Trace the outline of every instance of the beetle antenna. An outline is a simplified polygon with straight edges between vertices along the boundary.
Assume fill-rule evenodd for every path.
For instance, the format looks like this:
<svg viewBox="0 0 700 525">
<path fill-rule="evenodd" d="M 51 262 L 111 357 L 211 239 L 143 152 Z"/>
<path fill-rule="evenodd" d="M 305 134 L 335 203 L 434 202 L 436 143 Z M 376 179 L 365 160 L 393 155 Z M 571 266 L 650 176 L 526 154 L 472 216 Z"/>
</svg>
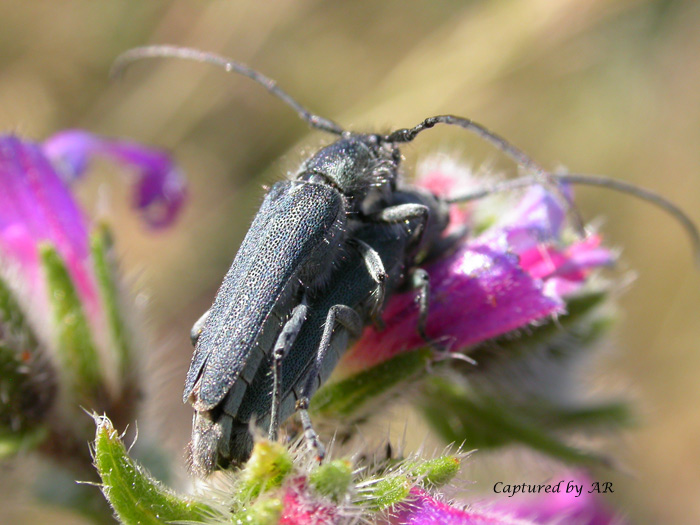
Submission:
<svg viewBox="0 0 700 525">
<path fill-rule="evenodd" d="M 539 183 L 549 188 L 557 199 L 564 204 L 573 221 L 574 228 L 581 237 L 585 236 L 585 232 L 583 220 L 579 212 L 569 197 L 562 192 L 556 181 L 549 172 L 523 151 L 501 136 L 475 121 L 465 118 L 452 115 L 440 115 L 427 118 L 422 122 L 412 128 L 399 129 L 383 137 L 384 141 L 396 143 L 405 143 L 413 141 L 418 134 L 425 130 L 433 128 L 437 124 L 445 124 L 458 126 L 475 134 L 498 149 L 524 169 L 535 173 Z"/>
<path fill-rule="evenodd" d="M 683 226 L 691 241 L 696 262 L 700 267 L 700 234 L 695 224 L 685 212 L 672 202 L 659 194 L 642 187 L 604 176 L 573 173 L 550 173 L 549 177 L 559 183 L 602 187 L 630 195 L 650 203 L 662 209 L 672 216 Z M 515 179 L 499 182 L 465 193 L 456 195 L 446 199 L 447 203 L 454 204 L 477 200 L 493 194 L 531 186 L 541 184 L 541 178 L 537 176 L 524 176 Z"/>
<path fill-rule="evenodd" d="M 305 121 L 313 128 L 342 136 L 345 130 L 333 121 L 314 114 L 305 108 L 290 95 L 279 87 L 274 80 L 242 63 L 217 54 L 190 48 L 167 45 L 154 45 L 130 49 L 117 57 L 112 66 L 109 76 L 113 78 L 120 76 L 128 66 L 137 61 L 152 58 L 176 58 L 211 64 L 221 67 L 227 72 L 237 73 L 247 77 L 264 87 L 269 92 L 296 111 L 300 118 Z"/>
<path fill-rule="evenodd" d="M 495 146 L 519 165 L 528 170 L 540 173 L 547 173 L 535 160 L 504 138 L 480 124 L 470 119 L 449 115 L 442 115 L 427 118 L 424 121 L 412 128 L 402 129 L 397 130 L 384 137 L 385 141 L 399 143 L 405 143 L 413 141 L 418 134 L 425 130 L 433 128 L 437 124 L 442 123 L 450 125 L 456 125 L 476 134 L 481 138 Z"/>
</svg>

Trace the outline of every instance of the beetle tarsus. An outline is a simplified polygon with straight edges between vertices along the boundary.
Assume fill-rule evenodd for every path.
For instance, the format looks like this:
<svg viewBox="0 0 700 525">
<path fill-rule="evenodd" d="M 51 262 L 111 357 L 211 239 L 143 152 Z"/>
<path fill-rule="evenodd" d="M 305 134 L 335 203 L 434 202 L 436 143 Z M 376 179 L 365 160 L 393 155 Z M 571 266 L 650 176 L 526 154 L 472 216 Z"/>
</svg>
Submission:
<svg viewBox="0 0 700 525">
<path fill-rule="evenodd" d="M 325 459 L 326 452 L 324 447 L 312 425 L 308 410 L 309 401 L 307 397 L 302 397 L 297 402 L 296 409 L 299 413 L 302 424 L 303 434 L 308 447 L 316 456 L 316 460 L 320 463 Z"/>
</svg>

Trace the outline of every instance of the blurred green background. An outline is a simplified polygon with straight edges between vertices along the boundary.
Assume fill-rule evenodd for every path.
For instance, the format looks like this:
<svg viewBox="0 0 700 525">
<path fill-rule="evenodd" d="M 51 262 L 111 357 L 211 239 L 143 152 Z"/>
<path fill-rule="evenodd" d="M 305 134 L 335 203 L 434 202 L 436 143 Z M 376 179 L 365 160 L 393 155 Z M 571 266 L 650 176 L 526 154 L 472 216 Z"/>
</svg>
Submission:
<svg viewBox="0 0 700 525">
<path fill-rule="evenodd" d="M 108 215 L 115 228 L 120 258 L 132 292 L 145 312 L 139 322 L 150 335 L 144 351 L 148 403 L 139 421 L 140 432 L 159 432 L 178 465 L 189 433 L 191 409 L 181 404 L 181 387 L 191 353 L 187 334 L 192 323 L 209 304 L 263 195 L 261 185 L 278 179 L 329 138 L 310 131 L 290 110 L 251 82 L 203 65 L 171 61 L 154 61 L 135 65 L 122 80 L 110 83 L 107 72 L 115 56 L 131 47 L 151 43 L 173 43 L 223 53 L 260 69 L 313 110 L 357 131 L 386 130 L 413 125 L 426 116 L 448 112 L 473 118 L 504 135 L 547 166 L 608 175 L 660 191 L 700 222 L 700 7 L 699 1 L 587 0 L 368 2 L 99 1 L 4 1 L 0 3 L 0 127 L 39 140 L 62 128 L 77 127 L 166 147 L 174 153 L 189 178 L 191 200 L 173 229 L 159 234 L 146 233 L 128 207 L 128 190 L 114 180 L 118 170 L 99 163 L 99 174 L 80 189 L 81 198 L 94 215 Z M 639 276 L 619 297 L 621 319 L 607 343 L 609 351 L 590 374 L 592 389 L 627 395 L 636 401 L 640 426 L 603 444 L 620 463 L 620 472 L 600 475 L 616 483 L 612 501 L 637 523 L 696 523 L 700 521 L 700 343 L 700 278 L 681 228 L 664 214 L 631 198 L 599 190 L 580 189 L 578 196 L 586 219 L 602 218 L 607 243 L 622 250 L 617 276 L 627 280 L 632 270 Z M 404 149 L 407 171 L 433 151 L 447 151 L 477 168 L 485 164 L 514 174 L 513 165 L 464 131 L 438 128 Z M 464 477 L 483 480 L 467 488 L 472 497 L 490 494 L 494 478 L 516 483 L 544 481 L 549 464 L 535 476 L 530 461 L 516 454 L 505 469 L 494 457 L 475 455 L 464 470 Z M 0 523 L 33 522 L 36 515 L 27 488 L 33 475 L 16 464 L 0 469 Z M 72 517 L 56 512 L 51 521 L 73 523 Z M 380 431 L 389 423 L 377 420 Z"/>
</svg>

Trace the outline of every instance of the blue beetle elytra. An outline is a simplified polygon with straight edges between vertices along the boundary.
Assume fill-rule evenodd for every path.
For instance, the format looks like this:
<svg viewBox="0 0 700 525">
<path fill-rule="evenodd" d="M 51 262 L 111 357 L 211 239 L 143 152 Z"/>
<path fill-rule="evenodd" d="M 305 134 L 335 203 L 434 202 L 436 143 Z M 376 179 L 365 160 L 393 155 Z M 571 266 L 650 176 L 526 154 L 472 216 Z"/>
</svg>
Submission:
<svg viewBox="0 0 700 525">
<path fill-rule="evenodd" d="M 229 393 L 228 405 L 235 404 L 239 390 L 232 386 L 237 378 L 250 381 L 257 370 L 261 355 L 247 356 L 247 350 L 265 339 L 267 326 L 272 322 L 274 331 L 279 323 L 274 314 L 281 316 L 292 309 L 298 300 L 295 296 L 301 282 L 307 287 L 312 288 L 325 281 L 339 250 L 346 227 L 346 213 L 339 193 L 326 185 L 281 182 L 274 185 L 267 195 L 246 236 L 202 327 L 190 369 L 186 379 L 184 396 L 186 400 L 192 396 L 197 411 L 211 410 Z M 236 341 L 229 352 L 215 352 L 228 341 Z M 289 242 L 279 234 L 285 232 L 295 241 Z M 260 290 L 253 295 L 251 288 Z"/>
<path fill-rule="evenodd" d="M 279 424 L 298 409 L 307 439 L 321 458 L 324 452 L 306 413 L 309 398 L 332 371 L 345 349 L 370 323 L 379 321 L 384 300 L 400 288 L 418 288 L 419 320 L 417 330 L 429 342 L 424 328 L 428 312 L 429 282 L 421 267 L 422 258 L 439 256 L 454 240 L 445 237 L 449 205 L 476 199 L 489 194 L 535 184 L 547 184 L 560 199 L 566 200 L 559 187 L 560 182 L 603 186 L 645 199 L 673 214 L 688 231 L 698 252 L 700 237 L 692 221 L 672 203 L 647 190 L 604 177 L 547 172 L 522 151 L 476 122 L 451 115 L 431 116 L 414 127 L 383 134 L 363 134 L 346 131 L 336 123 L 309 112 L 269 78 L 243 64 L 208 52 L 170 46 L 151 46 L 130 50 L 116 60 L 115 72 L 137 60 L 154 57 L 175 57 L 211 63 L 252 79 L 295 110 L 312 127 L 340 137 L 304 162 L 293 180 L 277 183 L 269 190 L 210 308 L 194 326 L 191 335 L 195 350 L 185 383 L 184 398 L 196 410 L 189 452 L 191 472 L 202 477 L 217 467 L 240 463 L 248 457 L 252 446 L 249 423 L 252 419 L 268 426 L 270 437 L 275 438 Z M 475 133 L 512 158 L 530 174 L 445 200 L 405 183 L 399 178 L 400 144 L 410 142 L 421 132 L 438 124 L 454 125 Z"/>
</svg>

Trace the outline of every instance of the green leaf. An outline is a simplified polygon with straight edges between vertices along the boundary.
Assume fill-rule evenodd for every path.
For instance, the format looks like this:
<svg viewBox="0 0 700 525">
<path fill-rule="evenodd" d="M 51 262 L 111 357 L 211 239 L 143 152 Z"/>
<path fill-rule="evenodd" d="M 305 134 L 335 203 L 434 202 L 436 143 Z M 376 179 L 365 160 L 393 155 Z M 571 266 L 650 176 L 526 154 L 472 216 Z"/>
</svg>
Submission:
<svg viewBox="0 0 700 525">
<path fill-rule="evenodd" d="M 57 338 L 57 351 L 60 361 L 60 370 L 79 402 L 91 407 L 95 400 L 103 397 L 103 380 L 98 352 L 95 347 L 88 322 L 84 314 L 79 296 L 63 260 L 54 247 L 44 243 L 40 248 L 41 263 L 45 273 L 50 304 L 52 308 Z"/>
<path fill-rule="evenodd" d="M 627 403 L 621 402 L 610 402 L 596 405 L 579 407 L 561 407 L 549 405 L 544 403 L 532 406 L 521 406 L 520 410 L 527 413 L 529 417 L 541 421 L 550 428 L 557 429 L 588 430 L 598 427 L 608 430 L 615 427 L 626 427 L 634 424 L 634 418 Z"/>
<path fill-rule="evenodd" d="M 385 465 L 374 465 L 372 474 L 355 486 L 358 497 L 355 502 L 373 512 L 385 509 L 404 501 L 409 497 L 411 489 L 417 484 L 427 490 L 435 489 L 448 483 L 458 474 L 461 464 L 460 456 L 447 455 L 427 460 L 419 458 L 402 461 L 387 460 Z"/>
<path fill-rule="evenodd" d="M 217 516 L 210 507 L 175 493 L 155 480 L 138 464 L 130 458 L 125 447 L 111 423 L 106 417 L 95 417 L 97 427 L 94 456 L 95 464 L 102 481 L 102 491 L 114 510 L 119 520 L 126 524 L 159 524 L 177 521 L 201 521 L 208 517 Z"/>
<path fill-rule="evenodd" d="M 118 369 L 120 379 L 133 374 L 132 355 L 129 332 L 121 314 L 119 291 L 116 278 L 117 272 L 111 257 L 112 242 L 110 231 L 106 225 L 100 224 L 90 238 L 91 253 L 102 304 L 106 314 L 110 336 L 112 341 L 111 350 L 114 354 Z"/>
<path fill-rule="evenodd" d="M 570 463 L 588 465 L 609 463 L 608 459 L 601 455 L 570 446 L 554 436 L 548 427 L 515 404 L 473 390 L 444 378 L 432 377 L 425 382 L 425 395 L 421 397 L 419 404 L 424 415 L 433 428 L 448 442 L 464 443 L 464 446 L 485 449 L 515 443 L 522 444 L 546 454 Z"/>
<path fill-rule="evenodd" d="M 283 503 L 279 498 L 271 497 L 272 498 L 262 499 L 247 507 L 235 513 L 231 517 L 230 522 L 236 524 L 267 525 L 277 525 L 283 509 Z"/>
<path fill-rule="evenodd" d="M 363 410 L 367 412 L 368 406 L 398 386 L 414 379 L 419 373 L 423 372 L 430 361 L 432 353 L 429 349 L 420 349 L 415 351 L 402 353 L 386 361 L 366 370 L 359 372 L 345 379 L 323 385 L 312 398 L 310 405 L 310 411 L 323 417 L 334 418 L 346 418 L 351 415 L 358 418 Z"/>
<path fill-rule="evenodd" d="M 560 378 L 572 375 L 581 357 L 610 325 L 609 313 L 602 308 L 606 303 L 607 293 L 601 291 L 582 294 L 567 300 L 567 313 L 557 319 L 522 332 L 517 337 L 502 338 L 479 347 L 470 354 L 479 364 L 475 367 L 452 366 L 463 372 L 467 382 L 437 377 L 426 378 L 418 403 L 428 422 L 448 442 L 464 443 L 467 447 L 486 449 L 512 444 L 521 444 L 564 461 L 576 464 L 609 464 L 608 459 L 598 454 L 568 445 L 555 433 L 559 431 L 607 429 L 629 424 L 631 417 L 625 404 L 615 402 L 593 406 L 577 406 L 562 402 L 561 389 L 567 387 Z"/>
</svg>

